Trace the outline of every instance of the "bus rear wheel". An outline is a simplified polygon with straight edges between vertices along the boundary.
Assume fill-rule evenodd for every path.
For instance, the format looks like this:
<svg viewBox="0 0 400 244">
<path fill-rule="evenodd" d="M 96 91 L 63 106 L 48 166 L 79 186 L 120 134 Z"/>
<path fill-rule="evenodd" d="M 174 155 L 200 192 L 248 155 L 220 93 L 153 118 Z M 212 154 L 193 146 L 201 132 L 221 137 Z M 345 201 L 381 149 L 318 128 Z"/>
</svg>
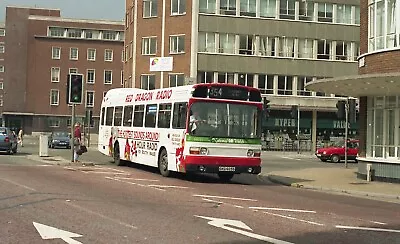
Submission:
<svg viewBox="0 0 400 244">
<path fill-rule="evenodd" d="M 170 175 L 170 171 L 168 169 L 168 155 L 166 150 L 164 149 L 162 149 L 159 155 L 158 161 L 158 165 L 160 173 L 162 176 L 167 177 Z"/>
<path fill-rule="evenodd" d="M 225 182 L 229 182 L 233 177 L 235 175 L 232 173 L 218 173 L 218 175 L 220 179 L 221 180 Z"/>
</svg>

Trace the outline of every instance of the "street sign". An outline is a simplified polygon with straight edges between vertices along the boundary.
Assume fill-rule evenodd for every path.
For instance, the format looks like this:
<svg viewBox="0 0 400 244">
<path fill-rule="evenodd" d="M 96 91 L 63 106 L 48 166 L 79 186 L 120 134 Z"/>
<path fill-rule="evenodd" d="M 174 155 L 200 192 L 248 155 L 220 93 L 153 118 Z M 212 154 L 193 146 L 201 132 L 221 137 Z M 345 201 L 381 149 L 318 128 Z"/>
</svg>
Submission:
<svg viewBox="0 0 400 244">
<path fill-rule="evenodd" d="M 43 240 L 52 239 L 61 239 L 67 243 L 70 244 L 82 244 L 82 243 L 71 238 L 82 237 L 82 235 L 66 231 L 42 224 L 34 222 L 32 223 L 42 238 Z"/>
<path fill-rule="evenodd" d="M 251 228 L 241 221 L 235 220 L 226 219 L 209 217 L 194 215 L 195 217 L 202 218 L 207 220 L 211 220 L 207 223 L 210 225 L 233 232 L 259 240 L 275 244 L 292 244 L 294 243 L 284 241 L 269 237 L 265 236 L 264 236 L 250 232 L 248 231 L 253 231 Z"/>
</svg>

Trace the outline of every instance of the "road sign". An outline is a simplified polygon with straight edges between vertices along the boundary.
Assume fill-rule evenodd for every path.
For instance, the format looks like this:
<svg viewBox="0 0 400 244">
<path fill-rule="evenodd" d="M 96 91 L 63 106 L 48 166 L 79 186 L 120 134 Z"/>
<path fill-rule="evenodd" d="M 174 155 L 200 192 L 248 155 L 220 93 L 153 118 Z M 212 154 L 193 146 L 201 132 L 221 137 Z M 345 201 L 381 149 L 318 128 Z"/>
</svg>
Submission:
<svg viewBox="0 0 400 244">
<path fill-rule="evenodd" d="M 227 230 L 233 232 L 246 236 L 259 240 L 275 244 L 292 244 L 294 243 L 284 241 L 269 237 L 265 236 L 264 236 L 250 232 L 248 231 L 253 231 L 251 228 L 241 221 L 237 220 L 234 220 L 218 218 L 208 217 L 195 215 L 195 217 L 202 218 L 207 220 L 211 220 L 207 223 L 210 225 Z"/>
<path fill-rule="evenodd" d="M 82 244 L 82 243 L 71 238 L 82 237 L 82 235 L 66 231 L 49 226 L 34 222 L 33 223 L 33 224 L 40 235 L 44 240 L 51 239 L 61 239 L 67 243 L 70 244 Z"/>
</svg>

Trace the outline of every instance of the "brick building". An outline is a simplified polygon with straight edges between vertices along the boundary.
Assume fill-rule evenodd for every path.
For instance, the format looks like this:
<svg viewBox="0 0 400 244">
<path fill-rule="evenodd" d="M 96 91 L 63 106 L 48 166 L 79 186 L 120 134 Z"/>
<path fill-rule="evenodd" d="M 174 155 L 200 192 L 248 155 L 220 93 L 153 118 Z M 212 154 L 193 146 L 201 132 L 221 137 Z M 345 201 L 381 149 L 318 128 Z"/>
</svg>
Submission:
<svg viewBox="0 0 400 244">
<path fill-rule="evenodd" d="M 329 79 L 318 80 L 309 84 L 308 88 L 314 90 L 323 92 L 328 90 L 339 94 L 360 98 L 360 149 L 358 161 L 358 172 L 360 177 L 366 178 L 367 173 L 367 165 L 371 165 L 371 171 L 374 179 L 379 180 L 400 181 L 400 68 L 399 64 L 400 58 L 400 7 L 394 0 L 360 0 L 360 7 L 361 22 L 360 27 L 360 40 L 361 54 L 358 58 L 358 75 L 348 76 L 341 76 Z"/>
<path fill-rule="evenodd" d="M 359 0 L 202 0 L 188 1 L 182 0 L 160 1 L 152 0 L 140 1 L 126 0 L 125 43 L 125 60 L 124 69 L 126 86 L 148 89 L 182 85 L 186 83 L 224 82 L 256 87 L 271 101 L 271 117 L 264 125 L 265 140 L 271 145 L 271 150 L 291 150 L 297 131 L 297 118 L 291 117 L 290 109 L 295 105 L 300 107 L 300 135 L 304 140 L 301 146 L 303 150 L 313 150 L 319 142 L 343 138 L 345 123 L 337 118 L 335 114 L 337 101 L 343 97 L 333 95 L 330 90 L 324 93 L 307 90 L 304 86 L 313 80 L 341 75 L 357 75 L 357 57 L 359 53 Z M 156 58 L 168 64 L 172 57 L 172 69 L 165 71 L 151 71 L 150 61 Z M 352 124 L 350 130 L 351 136 L 356 136 L 357 124 Z"/>
<path fill-rule="evenodd" d="M 3 87 L 4 82 L 5 62 L 4 58 L 5 50 L 5 24 L 0 22 L 0 116 L 2 115 L 3 111 L 4 94 L 3 90 L 4 86 Z M 2 118 L 0 118 L 0 126 L 3 123 Z"/>
<path fill-rule="evenodd" d="M 103 93 L 114 87 L 121 87 L 123 70 L 122 61 L 124 33 L 123 22 L 96 20 L 69 19 L 61 17 L 60 10 L 32 8 L 6 7 L 5 33 L 5 60 L 3 112 L 3 119 L 6 126 L 17 128 L 22 127 L 26 133 L 59 130 L 66 130 L 70 125 L 71 106 L 66 104 L 66 94 L 67 74 L 72 73 L 80 73 L 84 75 L 84 102 L 76 107 L 77 120 L 82 120 L 87 109 L 92 109 L 95 118 L 92 130 L 96 130 Z M 0 66 L 2 57 L 0 53 Z"/>
</svg>

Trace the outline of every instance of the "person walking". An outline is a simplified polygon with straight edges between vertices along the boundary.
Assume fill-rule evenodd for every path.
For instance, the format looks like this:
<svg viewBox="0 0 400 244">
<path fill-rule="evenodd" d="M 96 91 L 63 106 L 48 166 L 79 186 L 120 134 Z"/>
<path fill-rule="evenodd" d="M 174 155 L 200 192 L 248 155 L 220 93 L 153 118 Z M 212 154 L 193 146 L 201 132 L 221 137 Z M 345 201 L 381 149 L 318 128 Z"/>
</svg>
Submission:
<svg viewBox="0 0 400 244">
<path fill-rule="evenodd" d="M 74 162 L 76 163 L 81 161 L 77 160 L 79 159 L 79 156 L 78 151 L 79 151 L 82 144 L 81 139 L 81 131 L 80 124 L 78 121 L 75 125 L 74 134 Z"/>
<path fill-rule="evenodd" d="M 21 127 L 18 133 L 18 142 L 21 146 L 22 148 L 23 146 L 23 131 Z"/>
</svg>

